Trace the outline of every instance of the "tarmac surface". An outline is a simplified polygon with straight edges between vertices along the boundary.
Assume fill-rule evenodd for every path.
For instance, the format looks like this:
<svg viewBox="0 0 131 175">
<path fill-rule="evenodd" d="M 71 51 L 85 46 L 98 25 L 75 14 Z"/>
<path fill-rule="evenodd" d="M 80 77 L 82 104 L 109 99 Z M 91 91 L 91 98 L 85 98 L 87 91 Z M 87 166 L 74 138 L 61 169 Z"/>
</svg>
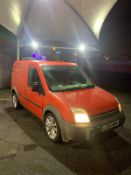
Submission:
<svg viewBox="0 0 131 175">
<path fill-rule="evenodd" d="M 36 119 L 37 118 L 24 108 L 19 110 L 13 110 L 11 102 L 11 95 L 9 90 L 0 90 L 0 175 L 72 175 L 76 174 L 81 175 L 131 175 L 131 92 L 121 91 L 110 90 L 116 96 L 117 96 L 121 103 L 125 113 L 127 117 L 124 127 L 119 129 L 96 136 L 95 138 L 89 141 L 77 142 L 73 142 L 64 144 L 54 144 L 49 141 L 45 135 L 44 130 L 40 121 Z"/>
</svg>

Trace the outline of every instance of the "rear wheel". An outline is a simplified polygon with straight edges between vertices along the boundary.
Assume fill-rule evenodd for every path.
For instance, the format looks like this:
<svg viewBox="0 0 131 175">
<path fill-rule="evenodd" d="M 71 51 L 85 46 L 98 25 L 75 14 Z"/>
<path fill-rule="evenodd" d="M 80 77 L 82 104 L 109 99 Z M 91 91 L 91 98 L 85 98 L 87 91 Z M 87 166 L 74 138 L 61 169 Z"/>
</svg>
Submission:
<svg viewBox="0 0 131 175">
<path fill-rule="evenodd" d="M 18 98 L 15 92 L 13 92 L 12 95 L 12 104 L 15 109 L 19 109 L 21 106 L 19 102 Z"/>
<path fill-rule="evenodd" d="M 57 121 L 55 117 L 52 113 L 47 113 L 45 116 L 45 120 L 44 124 L 45 130 L 47 136 L 52 142 L 57 143 L 61 141 L 62 139 L 61 138 L 61 134 L 59 126 Z"/>
</svg>

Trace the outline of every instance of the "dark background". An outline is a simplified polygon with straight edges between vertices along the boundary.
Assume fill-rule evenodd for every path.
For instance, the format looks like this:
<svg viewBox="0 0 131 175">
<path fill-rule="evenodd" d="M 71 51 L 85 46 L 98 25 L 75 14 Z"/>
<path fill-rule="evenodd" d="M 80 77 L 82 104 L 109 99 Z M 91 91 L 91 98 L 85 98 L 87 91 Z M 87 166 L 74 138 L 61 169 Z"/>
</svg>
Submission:
<svg viewBox="0 0 131 175">
<path fill-rule="evenodd" d="M 118 1 L 115 5 L 111 10 L 104 23 L 101 31 L 100 36 L 99 42 L 101 50 L 104 54 L 113 58 L 131 59 L 131 48 L 130 50 L 131 44 L 131 1 L 129 0 L 118 0 Z"/>
</svg>

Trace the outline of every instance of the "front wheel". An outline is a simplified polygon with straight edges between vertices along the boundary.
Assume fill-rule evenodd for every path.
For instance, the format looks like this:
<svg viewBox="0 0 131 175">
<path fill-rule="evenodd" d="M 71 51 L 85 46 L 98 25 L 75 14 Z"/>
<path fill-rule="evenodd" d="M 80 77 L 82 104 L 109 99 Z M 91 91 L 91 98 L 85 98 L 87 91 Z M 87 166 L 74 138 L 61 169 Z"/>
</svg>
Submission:
<svg viewBox="0 0 131 175">
<path fill-rule="evenodd" d="M 21 106 L 18 100 L 18 98 L 15 92 L 13 92 L 12 95 L 12 104 L 15 109 L 19 109 Z"/>
<path fill-rule="evenodd" d="M 52 142 L 57 143 L 61 141 L 62 139 L 61 138 L 61 134 L 59 126 L 57 121 L 55 117 L 52 113 L 47 113 L 45 116 L 45 120 L 44 124 L 45 130 L 47 136 Z"/>
</svg>

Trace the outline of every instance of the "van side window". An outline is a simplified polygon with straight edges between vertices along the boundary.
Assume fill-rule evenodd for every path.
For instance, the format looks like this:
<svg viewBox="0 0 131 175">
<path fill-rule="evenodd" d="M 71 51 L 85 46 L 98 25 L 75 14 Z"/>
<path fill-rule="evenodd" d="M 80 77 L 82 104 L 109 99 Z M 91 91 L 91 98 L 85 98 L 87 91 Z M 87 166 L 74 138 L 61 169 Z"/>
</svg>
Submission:
<svg viewBox="0 0 131 175">
<path fill-rule="evenodd" d="M 30 86 L 31 88 L 32 84 L 32 78 L 33 72 L 35 68 L 31 66 L 29 67 L 28 76 L 28 86 Z"/>
<path fill-rule="evenodd" d="M 41 87 L 39 88 L 42 88 L 42 86 L 40 78 L 36 69 L 37 68 L 35 68 L 31 66 L 30 66 L 28 74 L 28 86 L 32 87 L 32 84 L 35 82 L 39 83 Z"/>
</svg>

